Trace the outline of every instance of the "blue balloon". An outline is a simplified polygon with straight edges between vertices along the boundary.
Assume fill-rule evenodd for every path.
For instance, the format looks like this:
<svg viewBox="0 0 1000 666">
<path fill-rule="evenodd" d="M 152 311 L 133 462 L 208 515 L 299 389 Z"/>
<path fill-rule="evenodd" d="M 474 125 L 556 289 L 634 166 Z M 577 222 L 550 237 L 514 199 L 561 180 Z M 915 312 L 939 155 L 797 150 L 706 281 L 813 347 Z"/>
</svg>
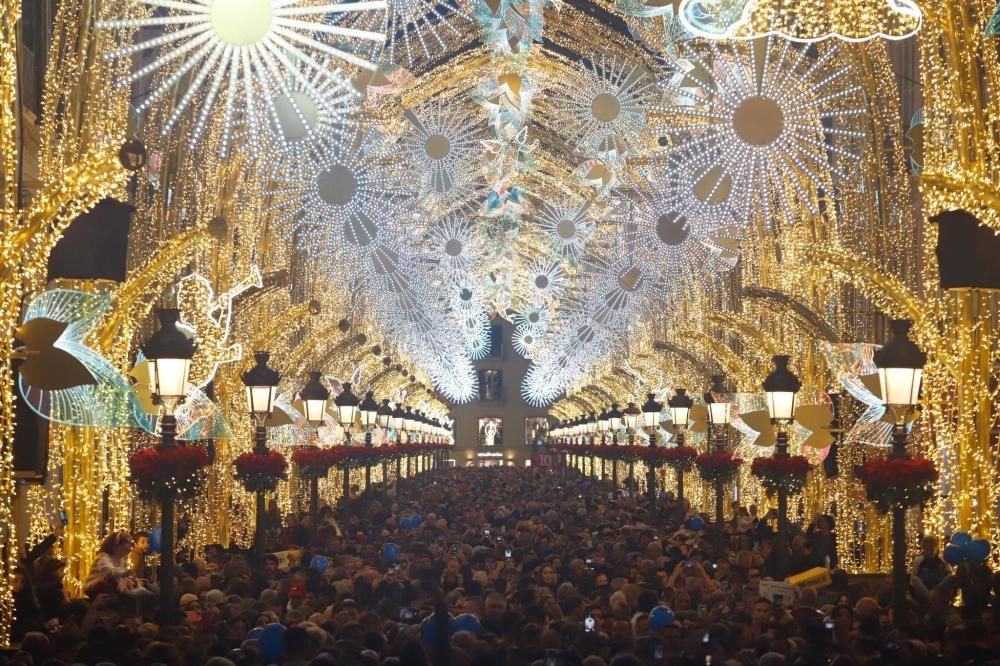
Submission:
<svg viewBox="0 0 1000 666">
<path fill-rule="evenodd" d="M 963 548 L 967 547 L 973 540 L 972 536 L 968 532 L 960 531 L 953 534 L 950 540 L 950 543 Z"/>
<path fill-rule="evenodd" d="M 972 562 L 980 563 L 985 561 L 989 555 L 990 549 L 990 541 L 983 539 L 974 539 L 964 549 L 968 559 Z"/>
<path fill-rule="evenodd" d="M 413 519 L 414 523 L 414 527 L 418 527 L 422 524 L 423 520 L 421 515 L 419 514 L 414 514 Z"/>
<path fill-rule="evenodd" d="M 950 544 L 944 548 L 943 558 L 948 564 L 957 565 L 966 559 L 967 555 L 966 550 L 960 546 L 954 544 Z"/>
<path fill-rule="evenodd" d="M 400 549 L 398 545 L 394 543 L 386 543 L 383 547 L 383 556 L 386 562 L 390 564 L 395 562 L 400 552 Z"/>
<path fill-rule="evenodd" d="M 149 539 L 150 551 L 156 553 L 160 553 L 162 546 L 162 526 L 156 526 L 149 531 Z"/>
<path fill-rule="evenodd" d="M 438 626 L 433 615 L 428 617 L 421 623 L 420 630 L 421 639 L 428 644 L 434 644 L 437 639 L 437 634 Z M 453 619 L 449 614 L 449 628 Z"/>
<path fill-rule="evenodd" d="M 665 627 L 675 625 L 675 620 L 674 613 L 669 607 L 660 605 L 653 608 L 649 614 L 648 621 L 650 630 L 654 631 L 658 631 Z"/>
<path fill-rule="evenodd" d="M 314 555 L 310 562 L 310 567 L 320 573 L 321 575 L 325 572 L 329 565 L 329 559 L 322 555 Z"/>
<path fill-rule="evenodd" d="M 463 631 L 467 631 L 478 637 L 481 632 L 481 627 L 477 618 L 473 614 L 465 613 L 453 619 L 449 622 L 449 635 L 453 635 L 458 632 Z"/>
<path fill-rule="evenodd" d="M 264 628 L 260 637 L 260 653 L 261 657 L 266 663 L 277 662 L 283 658 L 285 651 L 285 635 L 286 629 L 284 625 L 277 623 L 273 623 L 268 625 Z"/>
<path fill-rule="evenodd" d="M 704 523 L 701 517 L 697 516 L 691 517 L 691 529 L 696 532 L 700 532 L 704 527 Z"/>
<path fill-rule="evenodd" d="M 261 627 L 255 627 L 248 632 L 244 640 L 258 640 L 260 639 L 264 629 Z"/>
</svg>

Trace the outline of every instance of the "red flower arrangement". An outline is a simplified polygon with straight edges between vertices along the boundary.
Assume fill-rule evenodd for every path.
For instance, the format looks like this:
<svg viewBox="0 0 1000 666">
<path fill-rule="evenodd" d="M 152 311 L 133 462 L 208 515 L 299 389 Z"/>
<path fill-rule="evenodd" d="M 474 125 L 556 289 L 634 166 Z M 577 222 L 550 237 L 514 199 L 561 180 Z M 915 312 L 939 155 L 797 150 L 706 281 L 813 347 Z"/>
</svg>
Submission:
<svg viewBox="0 0 1000 666">
<path fill-rule="evenodd" d="M 704 453 L 697 456 L 694 463 L 703 479 L 707 481 L 720 481 L 724 483 L 731 481 L 736 475 L 744 460 L 735 457 L 733 453 L 728 451 Z"/>
<path fill-rule="evenodd" d="M 378 464 L 384 459 L 388 459 L 391 454 L 391 447 L 357 446 L 350 447 L 342 447 L 342 454 L 338 464 L 341 467 L 347 469 L 364 467 Z M 420 453 L 425 453 L 428 451 L 420 451 Z M 419 447 L 422 445 L 415 445 Z"/>
<path fill-rule="evenodd" d="M 876 507 L 883 512 L 895 507 L 907 508 L 924 504 L 934 494 L 934 485 L 938 479 L 938 473 L 933 462 L 924 458 L 879 458 L 867 460 L 864 464 L 859 475 L 865 487 L 867 498 L 875 503 Z"/>
<path fill-rule="evenodd" d="M 236 469 L 235 478 L 240 481 L 248 492 L 254 492 L 258 490 L 270 491 L 275 489 L 279 481 L 285 479 L 288 465 L 283 455 L 276 451 L 270 451 L 266 454 L 250 453 L 245 453 L 239 456 L 234 460 L 233 464 Z"/>
<path fill-rule="evenodd" d="M 598 456 L 613 460 L 620 460 L 628 462 L 632 462 L 640 458 L 642 452 L 646 447 L 631 445 L 610 445 L 598 448 L 596 452 Z"/>
<path fill-rule="evenodd" d="M 298 467 L 300 475 L 306 478 L 321 478 L 327 475 L 331 467 L 337 464 L 341 456 L 339 448 L 324 448 L 310 447 L 296 449 L 292 455 L 292 462 Z"/>
<path fill-rule="evenodd" d="M 755 458 L 751 466 L 751 473 L 758 478 L 768 495 L 776 495 L 779 489 L 783 489 L 792 494 L 801 493 L 806 483 L 811 466 L 806 456 L 790 456 L 778 457 L 770 456 Z"/>
<path fill-rule="evenodd" d="M 207 475 L 207 468 L 210 463 L 207 452 L 202 447 L 182 445 L 169 448 L 144 447 L 137 450 L 129 456 L 128 463 L 131 479 L 140 496 L 149 499 L 160 498 L 166 491 L 173 490 L 176 496 L 182 498 L 194 496 L 200 488 Z"/>
<path fill-rule="evenodd" d="M 656 452 L 656 460 L 676 470 L 683 471 L 688 471 L 693 468 L 695 461 L 698 456 L 697 450 L 689 446 L 675 446 L 673 447 L 665 447 L 652 449 Z"/>
</svg>

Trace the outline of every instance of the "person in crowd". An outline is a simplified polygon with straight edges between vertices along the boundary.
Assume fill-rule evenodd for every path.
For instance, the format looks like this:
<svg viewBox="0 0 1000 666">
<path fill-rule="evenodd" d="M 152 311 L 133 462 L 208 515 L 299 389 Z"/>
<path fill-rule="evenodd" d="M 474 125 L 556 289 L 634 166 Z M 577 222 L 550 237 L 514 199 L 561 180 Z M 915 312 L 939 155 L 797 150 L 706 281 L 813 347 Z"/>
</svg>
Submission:
<svg viewBox="0 0 1000 666">
<path fill-rule="evenodd" d="M 129 559 L 131 571 L 136 578 L 141 581 L 154 581 L 153 569 L 147 563 L 146 559 L 151 549 L 150 533 L 145 531 L 136 532 L 133 542 L 133 546 L 130 553 Z"/>
<path fill-rule="evenodd" d="M 213 544 L 179 567 L 175 625 L 163 625 L 156 604 L 128 603 L 130 538 L 119 534 L 108 536 L 88 578 L 91 600 L 61 601 L 53 594 L 43 613 L 33 587 L 15 586 L 21 663 L 67 666 L 72 663 L 265 666 L 364 665 L 447 666 L 697 666 L 933 664 L 941 666 L 1000 663 L 1000 579 L 982 565 L 966 563 L 930 587 L 927 600 L 915 597 L 918 620 L 912 627 L 892 626 L 883 580 L 852 580 L 843 570 L 832 571 L 829 588 L 788 595 L 765 593 L 769 563 L 773 561 L 774 534 L 763 521 L 753 523 L 757 508 L 734 506 L 726 540 L 696 526 L 697 509 L 673 501 L 649 503 L 641 493 L 613 494 L 607 485 L 554 470 L 489 469 L 436 470 L 370 490 L 327 509 L 315 525 L 294 514 L 285 540 L 303 550 L 282 549 L 256 562 L 237 548 Z M 796 526 L 787 548 L 799 567 L 823 566 L 831 555 L 825 534 L 833 535 L 833 522 L 819 519 L 803 533 Z M 920 563 L 936 555 L 935 543 L 914 566 L 915 578 L 933 568 Z M 48 579 L 63 571 L 53 564 Z M 54 622 L 43 622 L 55 606 Z"/>
</svg>

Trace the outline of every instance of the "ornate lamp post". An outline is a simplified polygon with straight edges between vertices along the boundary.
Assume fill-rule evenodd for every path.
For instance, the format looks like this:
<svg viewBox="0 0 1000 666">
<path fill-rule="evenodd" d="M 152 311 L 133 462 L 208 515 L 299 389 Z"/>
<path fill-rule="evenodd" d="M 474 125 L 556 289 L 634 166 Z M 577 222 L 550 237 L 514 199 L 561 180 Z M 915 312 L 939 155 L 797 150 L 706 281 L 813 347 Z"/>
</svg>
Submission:
<svg viewBox="0 0 1000 666">
<path fill-rule="evenodd" d="M 794 420 L 796 394 L 801 388 L 801 380 L 787 368 L 791 357 L 784 355 L 777 355 L 772 358 L 775 368 L 763 382 L 771 422 L 777 430 L 774 457 L 781 458 L 788 456 L 788 437 L 787 428 Z M 787 490 L 779 486 L 778 493 L 778 533 L 775 548 L 777 553 L 778 571 L 778 579 L 786 578 L 789 556 L 787 545 L 788 518 L 787 511 Z"/>
<path fill-rule="evenodd" d="M 656 447 L 656 435 L 663 404 L 656 401 L 654 393 L 647 393 L 647 400 L 642 406 L 642 425 L 649 438 L 649 447 Z M 657 500 L 656 476 L 657 468 L 655 459 L 651 458 L 647 468 L 647 497 L 652 501 Z"/>
<path fill-rule="evenodd" d="M 397 448 L 403 444 L 403 432 L 405 420 L 405 413 L 401 406 L 397 404 L 392 413 L 391 419 L 392 425 L 396 435 Z M 402 454 L 397 456 L 396 463 L 396 478 L 401 479 L 401 466 Z"/>
<path fill-rule="evenodd" d="M 410 441 L 411 435 L 415 442 L 418 442 L 418 436 L 416 415 L 411 407 L 407 406 L 403 422 L 404 428 L 407 433 L 407 441 Z M 413 477 L 413 457 L 408 455 L 407 458 L 407 477 Z"/>
<path fill-rule="evenodd" d="M 622 411 L 618 409 L 618 403 L 612 403 L 611 408 L 608 413 L 609 421 L 609 426 L 612 438 L 612 446 L 617 446 L 618 442 L 617 435 L 622 426 L 623 419 L 623 415 Z M 619 485 L 618 480 L 618 465 L 614 455 L 618 451 L 614 451 L 611 459 L 612 471 L 612 489 L 617 490 Z"/>
<path fill-rule="evenodd" d="M 266 455 L 268 451 L 266 443 L 266 421 L 273 412 L 280 376 L 278 372 L 267 366 L 271 354 L 266 351 L 258 351 L 254 353 L 256 366 L 242 375 L 242 380 L 245 385 L 249 411 L 255 420 L 255 443 L 254 452 L 259 455 Z M 256 491 L 256 519 L 253 549 L 255 562 L 263 561 L 265 532 L 265 491 L 259 487 Z"/>
<path fill-rule="evenodd" d="M 714 430 L 713 447 L 716 454 L 725 451 L 727 438 L 727 427 L 730 422 L 730 402 L 723 386 L 724 375 L 716 375 L 712 377 L 713 387 L 703 395 L 708 408 L 708 418 L 710 431 Z M 724 544 L 724 530 L 723 526 L 724 514 L 724 483 L 720 480 L 715 481 L 715 507 L 718 544 L 721 548 Z"/>
<path fill-rule="evenodd" d="M 604 409 L 599 416 L 599 430 L 601 439 L 600 443 L 601 447 L 607 446 L 608 442 L 608 434 L 610 430 L 610 418 L 607 409 Z M 601 464 L 601 481 L 606 480 L 607 476 L 606 465 L 606 458 L 602 455 L 600 456 Z M 594 465 L 594 459 L 592 456 L 591 463 L 592 470 Z"/>
<path fill-rule="evenodd" d="M 693 405 L 693 399 L 687 395 L 685 388 L 675 388 L 675 395 L 668 398 L 668 406 L 670 410 L 672 423 L 677 432 L 676 444 L 678 448 L 685 446 L 685 431 L 688 426 L 690 409 Z M 677 473 L 677 491 L 678 501 L 683 513 L 684 495 L 684 472 L 678 468 Z"/>
<path fill-rule="evenodd" d="M 307 383 L 299 392 L 299 396 L 303 403 L 306 420 L 310 426 L 317 430 L 324 423 L 327 404 L 331 393 L 321 382 L 322 375 L 321 371 L 310 371 Z M 315 526 L 318 517 L 319 507 L 319 478 L 315 476 L 310 476 L 310 512 Z"/>
<path fill-rule="evenodd" d="M 906 449 L 907 440 L 906 417 L 918 405 L 923 366 L 926 362 L 926 355 L 907 336 L 913 322 L 906 319 L 898 319 L 890 321 L 893 337 L 882 348 L 874 352 L 873 359 L 876 363 L 882 397 L 888 411 L 892 413 L 894 420 L 892 447 L 888 459 L 907 459 L 911 457 Z M 892 526 L 893 546 L 892 563 L 893 581 L 892 592 L 894 620 L 898 623 L 902 623 L 907 612 L 906 599 L 908 590 L 905 519 L 906 507 L 896 504 L 892 509 Z"/>
<path fill-rule="evenodd" d="M 354 424 L 360 400 L 353 394 L 351 382 L 344 382 L 343 390 L 334 400 L 338 420 L 344 431 L 344 446 L 350 446 L 350 431 Z M 343 495 L 345 499 L 350 498 L 350 466 L 345 466 L 343 473 Z"/>
<path fill-rule="evenodd" d="M 174 448 L 176 444 L 176 407 L 185 401 L 186 387 L 192 358 L 197 349 L 196 344 L 176 327 L 179 316 L 179 309 L 162 309 L 157 311 L 161 327 L 142 347 L 143 354 L 148 360 L 151 390 L 154 404 L 159 405 L 162 412 L 159 419 L 161 440 L 158 446 L 161 450 Z M 176 602 L 174 590 L 175 566 L 175 549 L 174 545 L 176 492 L 170 488 L 160 497 L 161 523 L 160 608 L 163 624 L 174 624 L 176 620 Z"/>
<path fill-rule="evenodd" d="M 378 407 L 376 418 L 378 425 L 383 431 L 387 433 L 389 427 L 392 422 L 392 417 L 393 411 L 388 399 L 383 399 L 382 404 Z M 388 467 L 388 462 L 383 460 L 383 481 L 387 484 L 389 480 Z"/>
<path fill-rule="evenodd" d="M 642 421 L 642 413 L 639 407 L 635 403 L 630 401 L 623 412 L 623 422 L 627 432 L 629 446 L 634 445 L 635 435 Z M 631 491 L 635 482 L 634 477 L 634 461 L 630 453 L 629 460 L 627 485 Z"/>
<path fill-rule="evenodd" d="M 359 406 L 359 410 L 362 424 L 365 430 L 365 447 L 373 447 L 372 434 L 377 422 L 379 405 L 374 399 L 372 391 L 368 391 Z M 366 461 L 365 479 L 366 485 L 366 490 L 371 486 L 371 468 L 370 461 Z"/>
</svg>

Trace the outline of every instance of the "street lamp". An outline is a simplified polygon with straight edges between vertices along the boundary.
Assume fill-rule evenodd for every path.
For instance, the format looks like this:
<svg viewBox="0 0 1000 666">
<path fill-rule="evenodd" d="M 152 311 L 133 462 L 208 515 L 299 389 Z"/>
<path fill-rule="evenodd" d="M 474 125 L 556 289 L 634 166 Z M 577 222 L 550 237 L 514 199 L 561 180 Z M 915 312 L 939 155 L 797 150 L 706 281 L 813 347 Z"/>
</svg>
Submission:
<svg viewBox="0 0 1000 666">
<path fill-rule="evenodd" d="M 612 433 L 612 443 L 616 445 L 617 441 L 616 436 L 622 425 L 623 413 L 618 408 L 617 403 L 612 403 L 611 409 L 608 413 L 609 427 Z"/>
<path fill-rule="evenodd" d="M 687 395 L 685 388 L 675 388 L 675 394 L 668 399 L 668 406 L 671 412 L 671 419 L 677 433 L 676 444 L 678 448 L 685 446 L 685 431 L 688 425 L 690 409 L 693 405 L 693 399 Z M 678 501 L 681 507 L 681 511 L 684 512 L 684 471 L 677 467 L 677 491 Z"/>
<path fill-rule="evenodd" d="M 382 403 L 379 407 L 377 413 L 377 422 L 379 427 L 383 430 L 387 430 L 389 427 L 392 421 L 393 410 L 388 399 L 383 399 Z"/>
<path fill-rule="evenodd" d="M 306 419 L 309 424 L 317 430 L 324 422 L 327 404 L 331 393 L 321 382 L 322 373 L 318 371 L 311 371 L 307 382 L 298 394 L 302 401 Z M 314 525 L 318 519 L 319 503 L 319 476 L 309 475 L 310 497 L 310 511 Z"/>
<path fill-rule="evenodd" d="M 626 429 L 631 433 L 633 433 L 637 431 L 642 420 L 642 412 L 635 402 L 629 402 L 626 408 L 623 412 L 623 418 Z M 630 435 L 630 443 L 632 438 L 635 435 Z"/>
<path fill-rule="evenodd" d="M 371 433 L 378 421 L 378 415 L 379 405 L 374 399 L 372 391 L 368 391 L 358 407 L 361 417 L 362 426 L 366 429 L 366 445 L 371 445 Z"/>
<path fill-rule="evenodd" d="M 176 445 L 176 418 L 173 411 L 184 402 L 186 385 L 192 359 L 197 349 L 196 343 L 177 328 L 179 309 L 162 309 L 157 311 L 160 327 L 141 348 L 147 360 L 151 379 L 150 386 L 154 404 L 160 405 L 162 413 L 159 419 L 161 440 L 158 446 L 160 450 L 173 449 Z M 177 602 L 174 596 L 174 585 L 176 556 L 174 547 L 176 490 L 169 488 L 164 491 L 160 498 L 162 543 L 161 548 L 160 607 L 164 625 L 175 623 Z"/>
<path fill-rule="evenodd" d="M 304 414 L 307 422 L 317 430 L 324 422 L 327 404 L 331 393 L 321 382 L 322 373 L 318 371 L 310 371 L 307 383 L 299 392 L 299 396 L 303 403 Z"/>
<path fill-rule="evenodd" d="M 649 447 L 655 447 L 656 439 L 656 433 L 663 404 L 656 401 L 654 393 L 647 393 L 647 400 L 642 406 L 642 425 L 649 437 Z M 657 497 L 656 479 L 657 473 L 657 460 L 651 456 L 647 465 L 647 496 L 651 501 L 655 501 Z"/>
<path fill-rule="evenodd" d="M 712 378 L 713 384 L 710 390 L 703 395 L 708 408 L 709 429 L 715 428 L 713 445 L 716 453 L 722 453 L 726 447 L 726 428 L 730 422 L 730 401 L 723 385 L 725 375 L 714 375 Z M 724 514 L 724 485 L 721 479 L 715 479 L 716 536 L 719 548 L 724 547 L 724 530 L 723 526 Z"/>
<path fill-rule="evenodd" d="M 788 457 L 788 439 L 787 427 L 793 422 L 796 396 L 801 387 L 801 382 L 796 375 L 789 370 L 788 365 L 790 357 L 786 355 L 777 355 L 772 358 L 775 368 L 765 379 L 763 383 L 771 423 L 775 425 L 777 430 L 774 454 L 776 458 Z M 787 491 L 782 484 L 778 489 L 778 533 L 775 546 L 779 579 L 786 578 L 789 556 L 787 545 Z"/>
<path fill-rule="evenodd" d="M 345 431 L 345 445 L 349 445 L 350 441 L 350 430 L 354 423 L 360 400 L 352 393 L 352 383 L 346 382 L 343 386 L 343 391 L 334 399 L 334 403 L 337 410 L 338 417 L 338 421 Z"/>
<path fill-rule="evenodd" d="M 265 422 L 273 411 L 277 388 L 281 378 L 278 372 L 267 366 L 271 354 L 266 351 L 256 351 L 254 354 L 256 365 L 241 376 L 246 389 L 248 408 L 255 421 L 255 453 L 262 456 L 267 454 Z M 265 491 L 259 487 L 256 491 L 256 521 L 253 547 L 255 562 L 263 562 L 265 529 Z"/>
<path fill-rule="evenodd" d="M 906 449 L 907 433 L 905 422 L 907 414 L 914 410 L 918 402 L 923 368 L 926 362 L 926 355 L 907 337 L 913 322 L 904 318 L 890 321 L 893 336 L 882 348 L 874 352 L 873 359 L 877 367 L 883 402 L 894 418 L 892 449 L 888 457 L 892 459 L 906 459 L 910 457 Z M 892 594 L 894 619 L 898 623 L 903 623 L 907 611 L 906 600 L 908 588 L 905 518 L 905 508 L 901 505 L 893 505 L 892 512 L 893 553 L 892 558 L 893 582 Z"/>
</svg>

